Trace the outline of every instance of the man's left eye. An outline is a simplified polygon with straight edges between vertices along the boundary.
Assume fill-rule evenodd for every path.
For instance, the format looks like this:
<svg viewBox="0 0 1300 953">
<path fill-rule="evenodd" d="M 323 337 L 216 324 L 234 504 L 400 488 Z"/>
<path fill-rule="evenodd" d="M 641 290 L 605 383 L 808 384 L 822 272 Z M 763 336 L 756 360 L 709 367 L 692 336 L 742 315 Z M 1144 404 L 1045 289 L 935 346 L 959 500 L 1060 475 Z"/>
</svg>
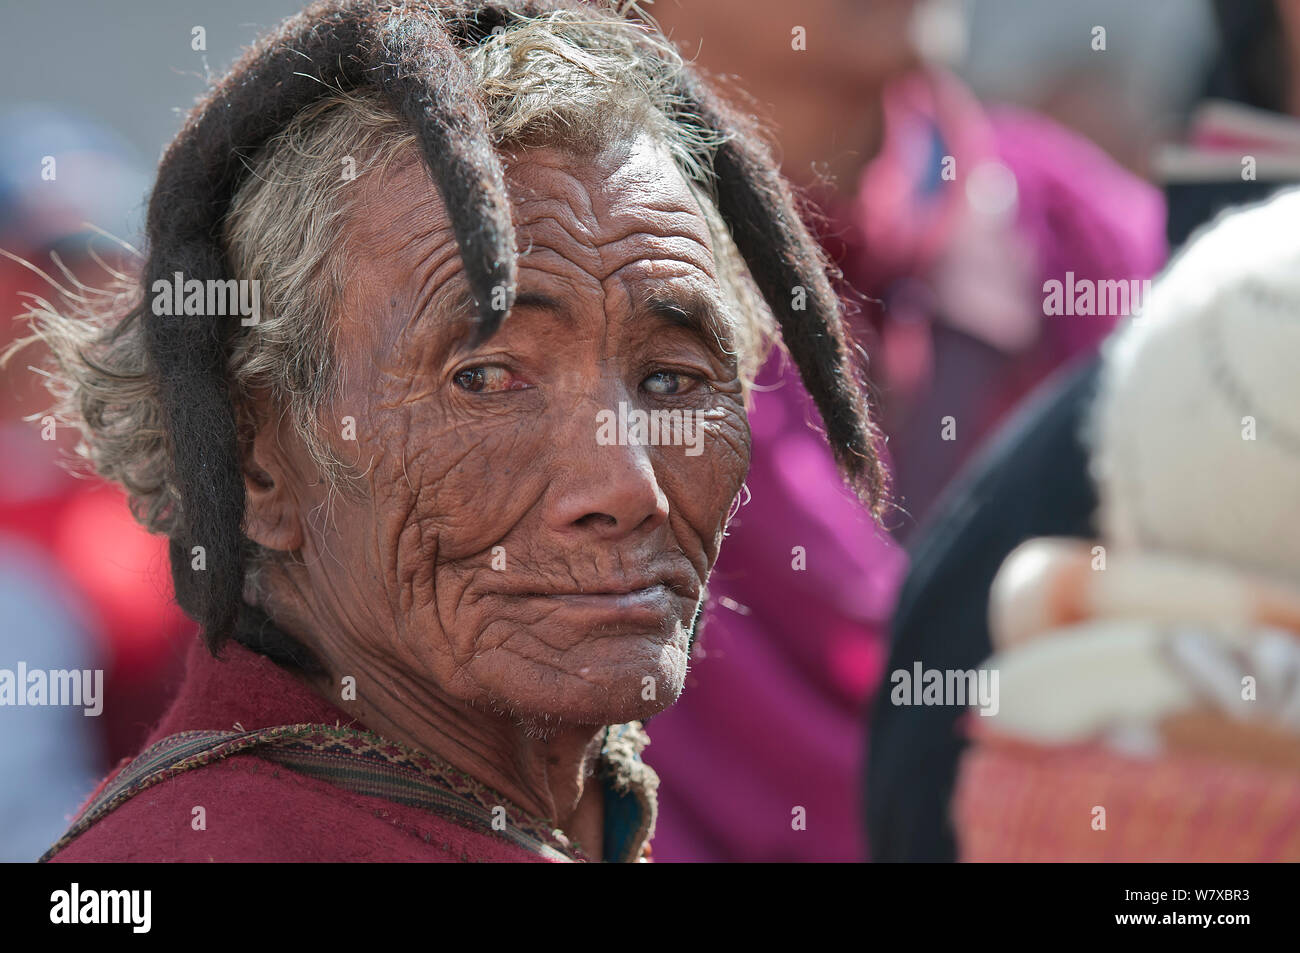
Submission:
<svg viewBox="0 0 1300 953">
<path fill-rule="evenodd" d="M 651 393 L 662 395 L 674 395 L 689 392 L 697 382 L 693 376 L 682 373 L 667 371 L 655 373 L 646 378 L 642 385 L 645 389 Z"/>
<path fill-rule="evenodd" d="M 457 386 L 466 391 L 477 393 L 520 389 L 526 385 L 512 376 L 506 368 L 494 365 L 484 365 L 465 369 L 456 373 L 453 379 Z"/>
</svg>

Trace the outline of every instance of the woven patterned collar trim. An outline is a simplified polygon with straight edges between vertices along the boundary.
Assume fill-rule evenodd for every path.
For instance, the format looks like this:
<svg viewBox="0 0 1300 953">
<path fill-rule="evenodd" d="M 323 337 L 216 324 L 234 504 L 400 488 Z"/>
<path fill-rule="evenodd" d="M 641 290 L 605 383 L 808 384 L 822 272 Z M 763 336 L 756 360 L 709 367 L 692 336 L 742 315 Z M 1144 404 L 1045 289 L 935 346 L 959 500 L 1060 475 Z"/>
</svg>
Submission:
<svg viewBox="0 0 1300 953">
<path fill-rule="evenodd" d="M 104 784 L 61 840 L 41 860 L 46 860 L 99 819 L 141 791 L 181 773 L 236 754 L 249 753 L 351 791 L 424 809 L 470 828 L 506 837 L 518 846 L 554 860 L 588 861 L 592 860 L 560 830 L 520 808 L 446 762 L 361 729 L 339 725 L 304 724 L 280 726 L 252 731 L 188 731 L 168 736 L 152 746 Z M 649 740 L 639 723 L 608 727 L 599 772 L 608 795 L 635 803 L 634 823 L 618 843 L 612 860 L 629 861 L 648 859 L 648 842 L 654 831 L 658 777 L 638 756 Z"/>
</svg>

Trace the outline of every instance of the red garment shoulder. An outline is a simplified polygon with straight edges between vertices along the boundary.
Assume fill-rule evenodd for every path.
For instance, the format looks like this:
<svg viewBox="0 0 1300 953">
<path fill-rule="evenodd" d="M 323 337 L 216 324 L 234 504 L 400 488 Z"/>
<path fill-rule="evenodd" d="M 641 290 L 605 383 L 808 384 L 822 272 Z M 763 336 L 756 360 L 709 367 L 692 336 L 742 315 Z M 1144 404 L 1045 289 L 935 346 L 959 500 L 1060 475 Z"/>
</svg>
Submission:
<svg viewBox="0 0 1300 953">
<path fill-rule="evenodd" d="M 199 640 L 195 639 L 188 654 L 185 678 L 174 700 L 142 748 L 146 748 L 165 737 L 182 731 L 210 729 L 231 730 L 237 725 L 246 730 L 289 724 L 357 724 L 354 718 L 322 698 L 291 673 L 265 657 L 237 643 L 231 643 L 222 648 L 221 658 L 215 658 Z"/>
<path fill-rule="evenodd" d="M 287 861 L 291 862 L 388 861 L 528 861 L 544 859 L 496 836 L 471 830 L 419 809 L 352 792 L 294 772 L 251 754 L 240 754 L 189 770 L 136 794 L 93 825 L 52 858 L 50 862 L 161 861 Z M 174 702 L 145 744 L 145 748 L 176 732 L 205 729 L 248 730 L 286 724 L 361 725 L 269 659 L 237 644 L 228 645 L 217 660 L 197 640 L 190 652 L 186 677 Z"/>
<path fill-rule="evenodd" d="M 498 838 L 475 832 L 423 811 L 375 798 L 357 795 L 250 755 L 237 755 L 178 775 L 135 796 L 97 822 L 50 861 L 58 862 L 497 862 L 542 860 Z"/>
</svg>

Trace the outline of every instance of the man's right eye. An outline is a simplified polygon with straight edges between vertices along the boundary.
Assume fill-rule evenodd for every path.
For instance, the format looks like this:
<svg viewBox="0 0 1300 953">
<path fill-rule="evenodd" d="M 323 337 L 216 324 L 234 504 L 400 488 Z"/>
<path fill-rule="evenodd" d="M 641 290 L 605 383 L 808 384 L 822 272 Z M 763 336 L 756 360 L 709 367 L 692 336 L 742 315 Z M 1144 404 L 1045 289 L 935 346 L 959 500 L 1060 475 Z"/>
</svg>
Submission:
<svg viewBox="0 0 1300 953">
<path fill-rule="evenodd" d="M 483 365 L 464 369 L 455 373 L 453 380 L 459 388 L 474 393 L 523 389 L 528 385 L 511 375 L 507 369 L 498 365 Z"/>
</svg>

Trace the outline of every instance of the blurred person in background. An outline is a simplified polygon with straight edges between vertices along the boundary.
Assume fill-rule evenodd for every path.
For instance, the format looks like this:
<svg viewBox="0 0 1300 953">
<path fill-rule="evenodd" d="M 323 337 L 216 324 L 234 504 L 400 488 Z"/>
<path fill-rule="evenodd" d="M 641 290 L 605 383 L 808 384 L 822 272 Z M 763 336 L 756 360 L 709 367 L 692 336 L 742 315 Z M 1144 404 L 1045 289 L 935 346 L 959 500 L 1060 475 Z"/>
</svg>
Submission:
<svg viewBox="0 0 1300 953">
<path fill-rule="evenodd" d="M 683 51 L 770 117 L 787 175 L 806 189 L 826 248 L 843 274 L 842 292 L 861 305 L 855 333 L 870 355 L 901 514 L 894 535 L 903 539 L 963 462 L 1028 391 L 1058 366 L 1091 353 L 1120 316 L 1045 317 L 1043 284 L 1050 279 L 1129 279 L 1149 277 L 1165 258 L 1160 193 L 1121 169 L 1098 148 L 1036 115 L 1009 108 L 985 108 L 940 62 L 961 50 L 960 5 L 899 0 L 818 0 L 796 8 L 779 0 L 722 0 L 700 5 L 667 0 L 650 10 Z M 655 853 L 663 860 L 849 860 L 863 856 L 858 811 L 864 712 L 886 671 L 887 627 L 907 561 L 897 542 L 872 530 L 865 513 L 838 489 L 830 456 L 816 444 L 807 397 L 778 357 L 761 374 L 753 412 L 754 456 L 747 484 L 752 496 L 730 525 L 731 548 L 720 559 L 687 692 L 676 707 L 653 721 L 663 804 Z"/>
<path fill-rule="evenodd" d="M 1016 547 L 1035 537 L 1096 538 L 1097 493 L 1087 473 L 1089 450 L 1083 439 L 1102 367 L 1095 357 L 1044 385 L 965 469 L 933 511 L 911 547 L 912 563 L 895 612 L 889 670 L 910 670 L 918 660 L 930 669 L 964 671 L 980 666 L 994 649 L 988 621 L 990 588 L 1001 564 Z M 951 706 L 894 706 L 883 693 L 872 711 L 864 817 L 875 858 L 892 861 L 951 860 L 957 855 L 950 804 L 959 760 L 967 742 L 957 723 L 962 710 Z M 1288 93 L 1300 45 L 1300 5 L 1292 0 L 1225 0 L 1213 6 L 1219 30 L 1218 53 L 1203 84 L 1207 99 L 1228 100 L 1247 108 L 1236 131 L 1276 133 L 1280 125 L 1266 120 L 1270 113 L 1296 115 Z M 1213 165 L 1222 177 L 1169 185 L 1168 240 L 1175 245 L 1225 205 L 1256 200 L 1279 188 L 1279 179 L 1242 181 L 1240 161 L 1247 139 L 1224 137 L 1220 128 L 1213 148 L 1196 157 L 1226 159 Z M 1207 129 L 1190 129 L 1194 143 Z"/>
<path fill-rule="evenodd" d="M 0 668 L 13 672 L 21 662 L 30 670 L 103 669 L 112 702 L 91 718 L 75 707 L 0 707 L 0 861 L 34 861 L 66 827 L 69 818 L 107 767 L 134 748 L 162 709 L 179 668 L 173 637 L 186 624 L 172 602 L 163 546 L 135 523 L 120 492 L 96 479 L 79 481 L 60 464 L 69 459 L 74 437 L 47 418 L 25 419 L 49 403 L 39 376 L 26 371 L 26 362 L 13 362 L 0 373 L 0 445 L 6 465 L 0 469 Z M 121 231 L 148 186 L 126 147 L 104 128 L 45 107 L 13 107 L 0 116 L 0 299 L 0 354 L 9 348 L 24 325 L 13 318 L 39 298 L 51 296 L 53 282 L 75 290 L 78 282 L 100 280 L 122 250 L 109 242 L 97 242 L 87 223 Z M 41 355 L 32 350 L 24 357 L 37 362 Z"/>
<path fill-rule="evenodd" d="M 967 719 L 975 744 L 964 756 L 953 803 L 962 859 L 976 861 L 1090 861 L 1241 862 L 1300 861 L 1300 540 L 1289 528 L 1299 519 L 1300 385 L 1293 362 L 1300 345 L 1300 237 L 1300 191 L 1290 190 L 1260 205 L 1227 213 L 1190 240 L 1157 283 L 1141 320 L 1131 322 L 1105 344 L 1097 397 L 1088 409 L 1088 465 L 1099 501 L 1096 536 L 1091 540 L 1033 539 L 1006 559 L 993 585 L 989 614 L 996 655 L 982 666 L 1000 674 L 999 708 Z"/>
</svg>

